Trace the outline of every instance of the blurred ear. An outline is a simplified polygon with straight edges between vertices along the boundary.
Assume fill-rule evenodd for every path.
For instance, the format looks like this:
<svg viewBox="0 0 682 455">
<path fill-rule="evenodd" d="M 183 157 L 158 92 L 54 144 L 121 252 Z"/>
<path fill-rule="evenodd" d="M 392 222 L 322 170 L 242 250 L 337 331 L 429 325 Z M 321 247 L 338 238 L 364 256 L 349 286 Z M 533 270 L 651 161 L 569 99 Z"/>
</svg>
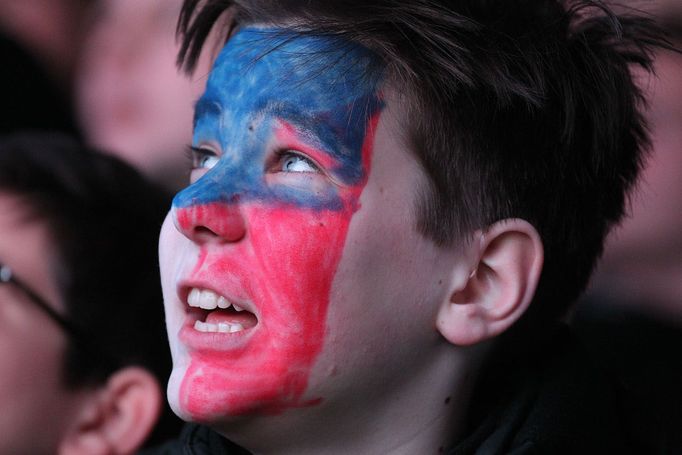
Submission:
<svg viewBox="0 0 682 455">
<path fill-rule="evenodd" d="M 453 279 L 447 301 L 442 302 L 438 312 L 437 327 L 440 333 L 453 345 L 472 345 L 495 337 L 507 329 L 523 315 L 531 301 L 538 283 L 543 263 L 543 247 L 539 235 L 533 226 L 521 219 L 509 219 L 497 222 L 484 233 L 477 233 L 471 247 L 476 249 L 470 275 L 465 281 Z"/>
<path fill-rule="evenodd" d="M 62 455 L 101 455 L 134 453 L 142 444 L 151 431 L 159 416 L 163 397 L 160 387 L 153 375 L 146 370 L 138 367 L 126 367 L 116 372 L 101 389 L 94 392 L 84 403 L 75 423 L 61 444 L 59 452 Z"/>
</svg>

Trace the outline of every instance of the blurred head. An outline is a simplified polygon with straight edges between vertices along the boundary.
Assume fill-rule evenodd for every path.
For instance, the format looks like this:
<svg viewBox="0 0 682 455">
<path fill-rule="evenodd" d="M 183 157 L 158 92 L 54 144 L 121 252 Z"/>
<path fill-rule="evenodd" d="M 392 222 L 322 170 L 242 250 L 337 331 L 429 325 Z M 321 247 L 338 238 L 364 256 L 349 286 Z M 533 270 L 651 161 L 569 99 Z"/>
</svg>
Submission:
<svg viewBox="0 0 682 455">
<path fill-rule="evenodd" d="M 56 87 L 54 83 L 34 58 L 24 49 L 10 38 L 0 34 L 0 54 L 6 67 L 13 69 L 4 73 L 4 83 L 0 89 L 0 97 L 3 101 L 4 108 L 0 114 L 0 133 L 5 134 L 24 129 L 36 129 L 57 130 L 75 134 L 77 130 L 70 104 L 66 102 L 66 97 Z"/>
<path fill-rule="evenodd" d="M 143 443 L 158 418 L 162 401 L 159 384 L 168 375 L 168 355 L 164 334 L 154 246 L 167 196 L 118 160 L 98 155 L 61 136 L 19 135 L 3 138 L 0 144 L 0 263 L 3 267 L 0 288 L 0 358 L 4 366 L 0 378 L 0 395 L 5 410 L 0 419 L 0 453 L 131 453 Z"/>
<path fill-rule="evenodd" d="M 26 0 L 18 2 L 10 0 L 0 0 L 0 30 L 5 34 L 10 36 L 40 62 L 52 81 L 65 93 L 70 93 L 70 87 L 74 69 L 83 35 L 85 12 L 93 0 Z"/>
<path fill-rule="evenodd" d="M 682 213 L 679 209 L 682 198 L 682 156 L 680 149 L 682 137 L 682 56 L 672 51 L 657 52 L 655 61 L 656 77 L 641 77 L 642 84 L 650 96 L 650 107 L 647 114 L 651 127 L 652 153 L 643 172 L 642 180 L 633 198 L 628 219 L 610 236 L 603 258 L 594 280 L 594 290 L 604 297 L 627 304 L 639 304 L 638 310 L 656 313 L 667 318 L 674 315 L 678 321 L 682 315 L 680 300 L 682 296 L 682 284 L 679 279 L 682 268 L 681 256 L 682 252 Z M 682 45 L 682 34 L 679 29 L 673 29 L 676 46 Z"/>
<path fill-rule="evenodd" d="M 192 106 L 203 89 L 207 69 L 202 69 L 190 80 L 178 73 L 175 63 L 177 50 L 174 28 L 180 8 L 180 0 L 163 1 L 99 0 L 94 8 L 91 28 L 84 45 L 77 77 L 76 89 L 77 109 L 84 134 L 88 142 L 103 150 L 118 156 L 145 174 L 169 188 L 178 188 L 186 182 L 188 165 L 183 152 L 191 139 Z"/>
</svg>

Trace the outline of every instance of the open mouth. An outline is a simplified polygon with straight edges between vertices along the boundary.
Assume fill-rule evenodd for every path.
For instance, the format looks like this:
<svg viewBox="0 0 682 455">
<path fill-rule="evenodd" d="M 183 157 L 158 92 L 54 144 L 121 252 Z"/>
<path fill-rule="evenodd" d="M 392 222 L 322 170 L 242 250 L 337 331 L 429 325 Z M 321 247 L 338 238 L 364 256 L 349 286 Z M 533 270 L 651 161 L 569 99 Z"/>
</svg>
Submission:
<svg viewBox="0 0 682 455">
<path fill-rule="evenodd" d="M 255 315 L 241 306 L 210 290 L 195 288 L 192 287 L 187 297 L 187 302 L 196 318 L 193 328 L 199 332 L 216 333 L 235 333 L 244 331 L 253 328 L 258 322 Z"/>
</svg>

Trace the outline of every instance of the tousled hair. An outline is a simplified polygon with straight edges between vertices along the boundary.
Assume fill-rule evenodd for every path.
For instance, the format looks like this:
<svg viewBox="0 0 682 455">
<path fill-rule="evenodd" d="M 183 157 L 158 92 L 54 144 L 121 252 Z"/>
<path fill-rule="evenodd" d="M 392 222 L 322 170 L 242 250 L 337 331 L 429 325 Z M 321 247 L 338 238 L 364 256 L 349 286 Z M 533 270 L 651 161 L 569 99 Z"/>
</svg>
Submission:
<svg viewBox="0 0 682 455">
<path fill-rule="evenodd" d="M 669 46 L 652 19 L 635 14 L 616 14 L 600 1 L 515 0 L 354 0 L 314 2 L 298 0 L 185 0 L 177 27 L 182 41 L 177 63 L 191 73 L 215 23 L 222 23 L 228 37 L 240 24 L 263 23 L 278 25 L 307 34 L 331 35 L 357 42 L 372 50 L 388 76 L 388 84 L 405 96 L 405 114 L 408 147 L 417 157 L 429 178 L 429 187 L 420 189 L 418 230 L 438 244 L 447 245 L 500 220 L 522 217 L 536 227 L 545 247 L 545 263 L 535 299 L 543 303 L 531 305 L 525 321 L 559 317 L 586 286 L 609 229 L 625 215 L 628 195 L 642 166 L 649 143 L 646 124 L 642 114 L 645 100 L 630 71 L 635 64 L 651 72 L 653 50 Z M 230 21 L 220 20 L 227 11 Z"/>
</svg>

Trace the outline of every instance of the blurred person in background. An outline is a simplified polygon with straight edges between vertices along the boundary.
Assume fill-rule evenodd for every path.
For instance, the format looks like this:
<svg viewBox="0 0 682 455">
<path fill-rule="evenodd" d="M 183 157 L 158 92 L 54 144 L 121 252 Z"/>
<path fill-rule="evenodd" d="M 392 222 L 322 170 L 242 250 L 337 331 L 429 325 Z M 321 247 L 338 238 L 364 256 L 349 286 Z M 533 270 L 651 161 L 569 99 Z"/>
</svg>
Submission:
<svg viewBox="0 0 682 455">
<path fill-rule="evenodd" d="M 83 34 L 86 6 L 93 0 L 0 0 L 0 57 L 5 68 L 1 93 L 3 108 L 0 118 L 0 134 L 24 128 L 58 130 L 74 135 L 78 132 L 71 102 L 71 89 L 74 65 Z"/>
<path fill-rule="evenodd" d="M 142 178 L 137 172 L 115 158 L 89 152 L 73 141 L 61 135 L 5 135 L 0 142 L 0 365 L 0 454 L 125 454 L 137 450 L 149 435 L 162 410 L 163 397 L 159 383 L 165 383 L 170 366 L 162 309 L 156 253 L 157 234 L 167 207 L 168 195 Z M 167 414 L 151 443 L 159 442 L 176 430 Z"/>
<path fill-rule="evenodd" d="M 0 32 L 19 44 L 44 68 L 48 76 L 62 92 L 69 95 L 74 68 L 84 35 L 87 18 L 85 14 L 92 0 L 0 0 Z"/>
<path fill-rule="evenodd" d="M 652 153 L 647 163 L 639 189 L 632 200 L 631 215 L 610 237 L 601 263 L 593 284 L 593 291 L 621 305 L 627 305 L 652 316 L 682 326 L 682 54 L 669 51 L 659 51 L 656 57 L 656 77 L 641 79 L 650 94 L 650 106 L 647 114 L 652 134 Z M 682 49 L 682 4 L 678 9 L 667 13 L 663 18 L 677 48 Z"/>
<path fill-rule="evenodd" d="M 178 73 L 175 62 L 178 48 L 175 38 L 175 27 L 182 0 L 167 0 L 162 2 L 130 0 L 101 0 L 96 3 L 92 19 L 92 27 L 85 42 L 76 81 L 77 112 L 86 139 L 97 147 L 119 156 L 167 188 L 178 189 L 185 186 L 188 178 L 189 161 L 184 152 L 191 140 L 193 108 L 194 103 L 203 90 L 209 62 L 190 79 Z"/>
<path fill-rule="evenodd" d="M 0 33 L 0 58 L 7 69 L 3 75 L 3 82 L 0 88 L 0 99 L 2 99 L 2 109 L 0 113 L 0 133 L 8 133 L 26 128 L 63 131 L 73 135 L 77 135 L 78 130 L 68 98 L 61 92 L 45 70 L 34 57 L 11 38 L 4 36 Z"/>
<path fill-rule="evenodd" d="M 682 426 L 682 315 L 682 54 L 663 50 L 657 52 L 655 61 L 656 77 L 639 77 L 648 94 L 650 103 L 647 115 L 652 137 L 652 150 L 639 187 L 631 202 L 630 216 L 608 239 L 603 257 L 586 297 L 577 308 L 573 323 L 576 330 L 597 359 L 621 381 L 625 396 L 629 398 L 628 411 L 639 438 L 656 442 L 660 453 L 682 453 L 682 435 L 679 430 Z M 657 2 L 638 2 L 634 5 L 648 8 L 665 26 L 675 47 L 682 50 L 682 3 L 661 1 Z"/>
</svg>

